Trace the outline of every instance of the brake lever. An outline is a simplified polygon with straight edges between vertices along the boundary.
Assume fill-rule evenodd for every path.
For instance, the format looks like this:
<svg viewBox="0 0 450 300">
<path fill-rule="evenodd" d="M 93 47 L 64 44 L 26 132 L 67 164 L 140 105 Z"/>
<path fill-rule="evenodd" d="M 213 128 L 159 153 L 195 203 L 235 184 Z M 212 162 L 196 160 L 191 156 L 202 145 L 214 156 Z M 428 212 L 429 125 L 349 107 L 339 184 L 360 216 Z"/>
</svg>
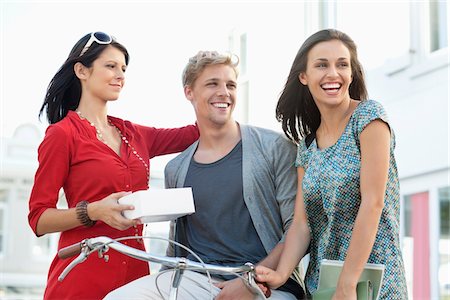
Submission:
<svg viewBox="0 0 450 300">
<path fill-rule="evenodd" d="M 98 258 L 103 258 L 104 261 L 107 262 L 109 261 L 109 255 L 104 254 L 109 251 L 109 247 L 106 245 L 102 245 L 102 247 L 101 248 L 97 250 L 98 254 Z"/>
<path fill-rule="evenodd" d="M 82 251 L 78 256 L 78 257 L 73 260 L 63 271 L 58 278 L 58 282 L 59 280 L 61 282 L 74 267 L 78 264 L 83 262 L 87 259 L 88 253 L 87 255 L 86 251 Z"/>
<path fill-rule="evenodd" d="M 77 258 L 74 259 L 63 271 L 58 278 L 58 281 L 62 281 L 73 268 L 80 263 L 84 262 L 87 258 L 92 252 L 97 251 L 98 253 L 98 257 L 103 259 L 106 262 L 110 261 L 109 260 L 109 255 L 104 254 L 108 251 L 109 251 L 109 247 L 105 244 L 103 244 L 99 247 L 92 243 L 90 239 L 86 239 L 81 242 L 80 247 L 81 247 L 81 251 Z"/>
<path fill-rule="evenodd" d="M 255 266 L 251 263 L 247 262 L 245 265 L 249 266 L 251 270 L 248 272 L 246 278 L 245 282 L 248 287 L 255 293 L 261 295 L 259 296 L 264 296 L 264 298 L 269 298 L 271 295 L 271 290 L 269 286 L 265 283 L 259 282 L 255 279 Z M 262 284 L 263 285 L 267 288 L 266 292 L 264 292 L 259 288 L 258 284 Z"/>
</svg>

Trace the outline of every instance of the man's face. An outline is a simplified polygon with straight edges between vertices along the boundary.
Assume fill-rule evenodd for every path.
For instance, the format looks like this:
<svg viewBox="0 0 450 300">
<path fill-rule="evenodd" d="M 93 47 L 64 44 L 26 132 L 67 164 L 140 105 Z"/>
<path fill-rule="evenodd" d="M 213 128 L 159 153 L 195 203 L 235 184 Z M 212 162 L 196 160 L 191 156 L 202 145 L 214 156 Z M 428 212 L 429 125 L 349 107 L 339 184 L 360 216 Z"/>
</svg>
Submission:
<svg viewBox="0 0 450 300">
<path fill-rule="evenodd" d="M 236 74 L 233 68 L 227 65 L 221 64 L 211 65 L 206 67 L 191 86 L 185 86 L 185 94 L 188 100 L 190 100 L 193 106 L 196 114 L 198 123 L 216 127 L 220 127 L 232 120 L 232 115 L 235 105 L 236 97 L 237 79 Z"/>
</svg>

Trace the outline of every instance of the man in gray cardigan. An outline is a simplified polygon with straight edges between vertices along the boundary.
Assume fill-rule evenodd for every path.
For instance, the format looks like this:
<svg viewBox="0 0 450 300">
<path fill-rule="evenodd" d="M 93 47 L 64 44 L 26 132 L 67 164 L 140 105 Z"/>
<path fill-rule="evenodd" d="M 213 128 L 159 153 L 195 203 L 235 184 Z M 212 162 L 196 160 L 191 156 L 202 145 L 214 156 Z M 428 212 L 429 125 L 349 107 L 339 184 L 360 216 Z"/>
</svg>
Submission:
<svg viewBox="0 0 450 300">
<path fill-rule="evenodd" d="M 232 56 L 219 54 L 215 52 L 200 52 L 189 60 L 183 74 L 183 84 L 186 97 L 193 105 L 200 134 L 199 140 L 167 164 L 165 171 L 166 188 L 192 187 L 196 212 L 192 215 L 180 218 L 171 224 L 170 238 L 185 245 L 195 252 L 206 263 L 235 266 L 250 262 L 276 269 L 284 244 L 284 237 L 293 217 L 297 178 L 294 164 L 297 148 L 281 134 L 270 130 L 239 124 L 231 116 L 236 104 L 237 86 L 237 65 Z M 246 287 L 240 279 L 223 276 L 214 278 L 215 284 L 212 290 L 215 299 L 255 299 L 259 297 Z M 210 299 L 210 287 L 207 276 L 191 271 L 185 271 L 178 292 L 179 299 Z M 111 299 L 127 298 L 152 299 L 161 299 L 154 282 L 155 275 L 150 275 L 135 281 L 109 295 Z M 271 299 L 298 299 L 304 296 L 300 277 L 297 269 L 290 280 L 278 290 L 271 291 Z M 167 299 L 171 274 L 160 274 L 158 286 Z M 193 256 L 179 247 L 171 245 L 166 252 L 170 256 L 181 256 L 196 260 Z"/>
</svg>

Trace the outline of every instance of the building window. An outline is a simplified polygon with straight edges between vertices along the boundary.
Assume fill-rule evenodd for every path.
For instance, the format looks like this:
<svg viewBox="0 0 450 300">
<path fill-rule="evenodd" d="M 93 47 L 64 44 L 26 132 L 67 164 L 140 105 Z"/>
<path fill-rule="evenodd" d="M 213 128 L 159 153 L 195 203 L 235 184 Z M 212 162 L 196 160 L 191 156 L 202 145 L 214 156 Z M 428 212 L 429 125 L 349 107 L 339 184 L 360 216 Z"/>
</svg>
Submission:
<svg viewBox="0 0 450 300">
<path fill-rule="evenodd" d="M 6 246 L 5 247 L 6 236 L 5 238 L 6 228 L 6 211 L 7 195 L 7 191 L 5 190 L 0 190 L 0 255 L 4 254 Z"/>
<path fill-rule="evenodd" d="M 5 245 L 5 224 L 5 208 L 3 203 L 0 203 L 0 255 L 4 253 Z"/>
<path fill-rule="evenodd" d="M 450 239 L 450 226 L 449 222 L 450 206 L 450 187 L 440 188 L 439 191 L 440 215 L 440 234 L 441 238 L 446 239 Z"/>
<path fill-rule="evenodd" d="M 412 237 L 411 228 L 412 207 L 411 200 L 411 195 L 408 195 L 404 197 L 403 213 L 404 219 L 404 237 L 406 238 L 410 238 Z"/>
<path fill-rule="evenodd" d="M 249 105 L 249 89 L 248 91 L 249 83 L 248 52 L 248 36 L 247 32 L 243 32 L 239 30 L 234 30 L 230 32 L 229 39 L 229 50 L 230 52 L 238 55 L 239 59 L 239 77 L 238 81 L 239 85 L 239 97 L 240 105 L 235 109 L 234 113 L 235 119 L 242 123 L 248 123 L 249 119 L 249 113 L 248 109 Z"/>
<path fill-rule="evenodd" d="M 450 272 L 450 221 L 449 217 L 450 213 L 450 187 L 445 187 L 438 190 L 440 218 L 439 251 L 439 287 L 440 299 L 450 299 L 450 278 L 449 276 Z"/>
<path fill-rule="evenodd" d="M 448 37 L 447 14 L 447 1 L 439 1 L 431 0 L 429 3 L 430 32 L 430 51 L 432 52 L 448 47 Z"/>
<path fill-rule="evenodd" d="M 240 36 L 240 62 L 239 64 L 240 68 L 240 72 L 242 76 L 247 75 L 247 34 L 245 33 Z"/>
</svg>

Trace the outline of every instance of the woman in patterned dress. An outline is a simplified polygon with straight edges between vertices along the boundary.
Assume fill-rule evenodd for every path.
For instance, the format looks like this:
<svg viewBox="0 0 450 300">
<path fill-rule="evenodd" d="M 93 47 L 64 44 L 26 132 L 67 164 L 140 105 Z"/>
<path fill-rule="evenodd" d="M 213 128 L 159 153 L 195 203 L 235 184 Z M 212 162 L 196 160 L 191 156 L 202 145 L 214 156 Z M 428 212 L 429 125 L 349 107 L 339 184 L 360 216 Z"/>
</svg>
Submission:
<svg viewBox="0 0 450 300">
<path fill-rule="evenodd" d="M 366 262 L 386 265 L 379 299 L 408 299 L 399 239 L 399 182 L 394 154 L 395 138 L 383 107 L 376 101 L 368 100 L 362 67 L 357 58 L 356 46 L 347 34 L 331 29 L 316 32 L 304 42 L 295 59 L 285 87 L 277 105 L 277 116 L 287 137 L 299 144 L 296 162 L 298 173 L 298 189 L 294 219 L 286 238 L 284 250 L 276 271 L 261 267 L 257 267 L 258 279 L 274 287 L 281 285 L 304 255 L 309 251 L 310 259 L 305 281 L 310 294 L 317 291 L 320 261 L 325 258 L 344 261 L 343 269 L 339 277 L 333 300 L 343 299 L 348 300 L 356 299 L 356 285 Z"/>
</svg>

